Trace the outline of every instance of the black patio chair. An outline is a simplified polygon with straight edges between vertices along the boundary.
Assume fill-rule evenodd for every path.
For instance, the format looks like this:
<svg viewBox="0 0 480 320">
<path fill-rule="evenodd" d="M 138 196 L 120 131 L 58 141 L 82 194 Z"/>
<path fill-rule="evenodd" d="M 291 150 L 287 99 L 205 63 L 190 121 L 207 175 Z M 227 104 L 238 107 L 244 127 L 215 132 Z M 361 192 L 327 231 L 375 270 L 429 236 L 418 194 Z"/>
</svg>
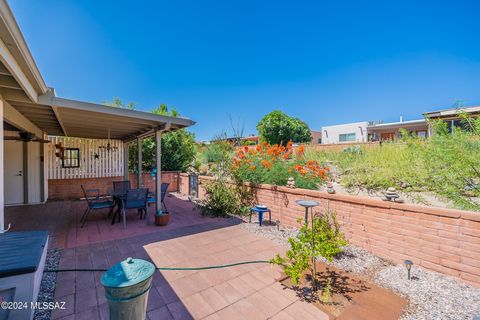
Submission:
<svg viewBox="0 0 480 320">
<path fill-rule="evenodd" d="M 125 203 L 125 209 L 138 209 L 141 219 L 143 216 L 143 212 L 146 216 L 147 212 L 147 205 L 148 189 L 146 188 L 141 188 L 139 189 L 131 189 L 127 191 L 127 193 Z M 124 214 L 124 225 L 125 223 L 125 212 Z"/>
<path fill-rule="evenodd" d="M 85 189 L 83 185 L 80 186 L 82 190 L 85 198 L 87 202 L 87 208 L 82 216 L 80 220 L 82 229 L 85 224 L 89 213 L 93 210 L 104 209 L 109 208 L 110 210 L 108 216 L 112 213 L 114 206 L 115 206 L 113 202 L 107 199 L 100 199 L 100 193 L 99 189 Z"/>
<path fill-rule="evenodd" d="M 117 193 L 121 193 L 126 194 L 128 190 L 132 189 L 131 188 L 131 184 L 129 180 L 125 180 L 127 181 L 114 181 L 113 184 L 114 192 Z"/>
<path fill-rule="evenodd" d="M 168 193 L 169 183 L 162 183 L 161 186 L 161 204 L 165 209 L 165 211 L 168 211 L 168 209 L 165 203 L 165 198 Z M 148 205 L 156 203 L 156 194 L 152 192 L 153 193 L 149 193 L 148 198 Z"/>
</svg>

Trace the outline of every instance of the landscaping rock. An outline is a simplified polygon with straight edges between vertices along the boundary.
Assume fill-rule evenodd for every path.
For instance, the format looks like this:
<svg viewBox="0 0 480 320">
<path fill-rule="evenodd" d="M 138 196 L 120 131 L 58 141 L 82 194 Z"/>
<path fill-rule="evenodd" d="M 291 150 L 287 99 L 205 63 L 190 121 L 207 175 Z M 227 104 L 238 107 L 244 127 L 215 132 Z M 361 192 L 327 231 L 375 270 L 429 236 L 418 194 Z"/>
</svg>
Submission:
<svg viewBox="0 0 480 320">
<path fill-rule="evenodd" d="M 52 272 L 44 272 L 43 275 L 40 287 L 38 298 L 38 302 L 54 302 L 54 295 L 56 284 L 56 280 L 57 274 Z M 47 253 L 45 265 L 45 269 L 57 269 L 59 265 L 61 253 L 61 249 L 49 249 Z M 49 320 L 51 317 L 51 310 L 43 309 L 36 309 L 34 315 L 34 320 Z"/>
<path fill-rule="evenodd" d="M 378 257 L 367 251 L 358 247 L 350 245 L 345 247 L 344 246 L 344 251 L 335 258 L 333 262 L 329 263 L 336 267 L 347 271 L 371 276 L 378 270 L 387 266 L 391 265 L 391 263 Z M 323 257 L 322 257 L 318 259 L 328 263 Z"/>
<path fill-rule="evenodd" d="M 297 229 L 289 228 L 285 228 L 281 226 L 276 224 L 272 220 L 272 225 L 268 225 L 268 221 L 264 221 L 262 226 L 259 226 L 258 222 L 253 223 L 248 223 L 248 218 L 242 218 L 244 223 L 241 224 L 241 228 L 258 235 L 262 236 L 271 240 L 283 246 L 288 246 L 288 238 L 293 237 L 297 235 L 298 231 Z M 252 221 L 254 218 L 252 216 Z"/>
<path fill-rule="evenodd" d="M 419 319 L 432 320 L 469 320 L 480 314 L 480 290 L 458 282 L 452 278 L 414 266 L 411 271 L 412 280 L 407 280 L 407 272 L 403 264 L 395 265 L 390 262 L 380 258 L 363 249 L 350 245 L 345 247 L 343 252 L 337 256 L 331 265 L 344 270 L 364 275 L 372 279 L 380 285 L 393 291 L 399 295 L 408 299 L 409 303 L 400 320 L 415 320 Z M 258 235 L 263 236 L 283 246 L 288 246 L 288 238 L 294 236 L 298 233 L 297 229 L 282 228 L 281 226 L 264 224 L 261 228 L 257 223 L 248 223 L 248 219 L 243 218 L 242 228 Z M 321 256 L 319 260 L 326 262 Z"/>
<path fill-rule="evenodd" d="M 463 320 L 471 319 L 475 316 L 480 314 L 480 289 L 474 288 L 464 284 L 461 284 L 449 277 L 413 266 L 411 272 L 412 280 L 408 280 L 407 275 L 407 271 L 403 265 L 396 265 L 387 267 L 378 272 L 374 279 L 379 284 L 392 290 L 402 296 L 408 298 L 410 302 L 401 319 L 406 320 L 422 319 Z"/>
</svg>

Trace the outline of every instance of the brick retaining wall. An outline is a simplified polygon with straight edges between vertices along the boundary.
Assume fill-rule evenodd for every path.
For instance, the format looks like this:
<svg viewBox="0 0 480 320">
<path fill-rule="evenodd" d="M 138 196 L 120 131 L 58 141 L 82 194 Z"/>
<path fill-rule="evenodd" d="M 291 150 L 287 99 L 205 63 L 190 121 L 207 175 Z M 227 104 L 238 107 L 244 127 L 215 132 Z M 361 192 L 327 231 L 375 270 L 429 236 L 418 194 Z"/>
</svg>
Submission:
<svg viewBox="0 0 480 320">
<path fill-rule="evenodd" d="M 81 185 L 88 189 L 100 189 L 100 194 L 104 194 L 113 189 L 113 181 L 120 181 L 124 179 L 122 175 L 117 177 L 87 178 L 77 179 L 48 179 L 48 188 L 49 200 L 57 200 L 78 199 L 84 197 L 81 189 Z M 170 183 L 169 190 L 171 192 L 178 191 L 179 173 L 177 172 L 162 172 L 162 182 Z M 147 173 L 143 173 L 143 185 L 153 192 L 155 189 L 155 180 Z M 130 179 L 132 188 L 137 188 L 137 175 L 130 172 Z"/>
<path fill-rule="evenodd" d="M 320 210 L 328 208 L 336 211 L 338 219 L 348 240 L 353 244 L 366 249 L 380 257 L 400 263 L 406 259 L 412 260 L 416 265 L 454 277 L 480 288 L 480 213 L 475 212 L 429 207 L 418 205 L 393 203 L 371 198 L 337 194 L 331 195 L 325 192 L 301 189 L 292 189 L 267 185 L 260 185 L 257 189 L 257 202 L 266 205 L 272 209 L 272 219 L 281 221 L 282 225 L 293 226 L 298 226 L 297 219 L 304 216 L 304 209 L 294 202 L 300 199 L 311 199 L 321 202 Z M 180 177 L 180 193 L 188 194 L 188 176 L 182 173 Z M 204 193 L 200 185 L 214 178 L 200 176 L 199 198 L 204 198 Z"/>
</svg>

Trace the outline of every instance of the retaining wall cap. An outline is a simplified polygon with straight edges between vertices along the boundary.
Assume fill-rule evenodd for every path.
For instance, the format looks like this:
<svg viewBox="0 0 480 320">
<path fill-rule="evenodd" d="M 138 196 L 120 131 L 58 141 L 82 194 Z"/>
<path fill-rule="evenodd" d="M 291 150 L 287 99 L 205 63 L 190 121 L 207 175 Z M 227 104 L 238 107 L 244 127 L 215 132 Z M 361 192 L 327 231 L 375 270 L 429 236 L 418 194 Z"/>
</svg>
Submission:
<svg viewBox="0 0 480 320">
<path fill-rule="evenodd" d="M 266 184 L 261 184 L 256 187 L 258 189 L 271 190 L 277 192 L 281 192 L 294 195 L 302 195 L 351 203 L 381 208 L 404 210 L 405 211 L 411 211 L 425 214 L 455 218 L 461 218 L 467 220 L 480 221 L 480 212 L 468 211 L 436 207 L 430 207 L 422 205 L 403 203 L 398 203 L 365 197 L 341 194 L 329 194 L 325 191 L 304 189 L 297 188 L 293 189 L 285 186 L 277 186 Z M 199 176 L 199 180 L 215 180 L 215 177 L 205 176 Z"/>
</svg>

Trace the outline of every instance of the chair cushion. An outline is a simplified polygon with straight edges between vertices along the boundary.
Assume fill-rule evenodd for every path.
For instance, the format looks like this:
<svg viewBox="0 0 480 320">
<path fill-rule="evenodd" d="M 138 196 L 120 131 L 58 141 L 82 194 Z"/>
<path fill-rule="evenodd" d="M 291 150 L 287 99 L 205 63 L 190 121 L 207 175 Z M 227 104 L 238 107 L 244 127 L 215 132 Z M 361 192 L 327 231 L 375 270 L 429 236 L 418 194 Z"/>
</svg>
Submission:
<svg viewBox="0 0 480 320">
<path fill-rule="evenodd" d="M 129 201 L 128 203 L 127 201 L 126 207 L 127 209 L 140 208 L 145 208 L 145 201 Z"/>
<path fill-rule="evenodd" d="M 112 206 L 112 203 L 109 201 L 97 201 L 99 202 L 94 202 L 91 204 L 91 208 L 96 209 L 104 208 L 108 208 Z"/>
</svg>

